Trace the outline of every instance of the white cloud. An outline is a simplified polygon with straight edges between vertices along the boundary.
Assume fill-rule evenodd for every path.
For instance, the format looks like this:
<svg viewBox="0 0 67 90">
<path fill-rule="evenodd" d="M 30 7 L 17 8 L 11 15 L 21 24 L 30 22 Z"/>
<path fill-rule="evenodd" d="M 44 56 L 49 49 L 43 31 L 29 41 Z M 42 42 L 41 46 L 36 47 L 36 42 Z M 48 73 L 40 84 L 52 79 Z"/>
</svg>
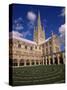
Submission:
<svg viewBox="0 0 67 90">
<path fill-rule="evenodd" d="M 25 37 L 30 36 L 33 35 L 29 32 L 31 31 L 28 31 L 20 33 L 18 31 L 14 31 L 13 29 L 13 31 L 9 33 L 9 38 L 18 38 L 16 39 L 23 38 L 27 38 Z"/>
<path fill-rule="evenodd" d="M 9 37 L 12 38 L 13 37 L 18 38 L 23 37 L 23 34 L 20 33 L 16 31 L 13 31 L 9 33 Z"/>
<path fill-rule="evenodd" d="M 36 17 L 35 13 L 34 13 L 31 11 L 30 10 L 27 14 L 27 18 L 32 21 L 35 21 Z"/>
<path fill-rule="evenodd" d="M 23 20 L 20 16 L 19 18 L 14 20 L 14 23 L 23 22 Z"/>
<path fill-rule="evenodd" d="M 65 15 L 65 9 L 64 7 L 61 11 L 60 15 L 58 15 L 64 17 Z"/>
<path fill-rule="evenodd" d="M 13 29 L 18 31 L 19 30 L 23 30 L 24 26 L 23 28 L 23 21 L 21 17 L 17 18 L 19 19 L 14 20 L 13 25 Z"/>
<path fill-rule="evenodd" d="M 23 37 L 26 38 L 26 36 L 31 36 L 32 35 L 29 30 L 25 32 L 23 32 Z"/>
<path fill-rule="evenodd" d="M 59 27 L 60 39 L 60 43 L 65 45 L 65 24 L 64 24 Z"/>
<path fill-rule="evenodd" d="M 20 30 L 24 28 L 23 27 L 22 24 L 17 24 L 15 28 L 16 30 Z"/>
<path fill-rule="evenodd" d="M 27 25 L 29 30 L 34 28 L 34 22 L 30 21 Z"/>
<path fill-rule="evenodd" d="M 61 37 L 65 35 L 65 24 L 61 25 L 59 28 L 59 32 Z"/>
</svg>

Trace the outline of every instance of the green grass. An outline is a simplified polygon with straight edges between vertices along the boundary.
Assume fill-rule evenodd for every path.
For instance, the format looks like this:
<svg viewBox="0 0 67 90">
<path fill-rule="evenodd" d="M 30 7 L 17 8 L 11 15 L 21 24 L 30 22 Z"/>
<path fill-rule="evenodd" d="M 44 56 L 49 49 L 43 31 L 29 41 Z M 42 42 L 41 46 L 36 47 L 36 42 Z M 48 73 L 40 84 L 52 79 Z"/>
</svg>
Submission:
<svg viewBox="0 0 67 90">
<path fill-rule="evenodd" d="M 13 68 L 13 86 L 22 85 L 30 85 L 41 84 L 45 84 L 60 83 L 64 83 L 65 81 L 65 65 L 52 65 L 48 66 L 50 65 L 44 66 L 46 65 L 42 66 L 43 65 L 39 66 L 34 66 L 28 67 L 30 66 L 26 67 Z"/>
</svg>

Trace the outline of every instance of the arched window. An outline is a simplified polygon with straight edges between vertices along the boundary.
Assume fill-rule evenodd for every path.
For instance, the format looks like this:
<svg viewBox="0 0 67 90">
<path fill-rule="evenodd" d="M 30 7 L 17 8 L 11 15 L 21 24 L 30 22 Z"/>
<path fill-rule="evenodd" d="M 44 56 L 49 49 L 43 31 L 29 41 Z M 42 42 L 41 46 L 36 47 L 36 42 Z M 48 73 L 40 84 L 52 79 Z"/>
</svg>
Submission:
<svg viewBox="0 0 67 90">
<path fill-rule="evenodd" d="M 35 49 L 37 49 L 37 46 L 35 46 Z"/>
<path fill-rule="evenodd" d="M 58 60 L 56 56 L 54 59 L 55 59 L 55 64 L 58 64 Z"/>
<path fill-rule="evenodd" d="M 34 47 L 30 47 L 30 50 L 34 49 L 32 48 Z"/>
<path fill-rule="evenodd" d="M 27 46 L 25 44 L 25 49 L 27 49 Z"/>
<path fill-rule="evenodd" d="M 43 64 L 43 62 L 44 61 L 40 60 L 40 64 Z"/>
<path fill-rule="evenodd" d="M 26 65 L 30 65 L 30 61 L 28 60 L 26 60 Z"/>
<path fill-rule="evenodd" d="M 63 64 L 63 58 L 62 53 L 59 58 L 60 60 L 60 64 Z"/>
<path fill-rule="evenodd" d="M 44 59 L 44 64 L 46 64 L 46 59 Z"/>
<path fill-rule="evenodd" d="M 36 64 L 38 65 L 38 60 L 36 60 Z"/>
<path fill-rule="evenodd" d="M 33 59 L 32 61 L 32 65 L 34 65 L 35 64 Z"/>
<path fill-rule="evenodd" d="M 24 60 L 22 58 L 20 61 L 20 66 L 24 66 Z"/>
<path fill-rule="evenodd" d="M 18 44 L 18 48 L 21 48 L 21 44 Z"/>
</svg>

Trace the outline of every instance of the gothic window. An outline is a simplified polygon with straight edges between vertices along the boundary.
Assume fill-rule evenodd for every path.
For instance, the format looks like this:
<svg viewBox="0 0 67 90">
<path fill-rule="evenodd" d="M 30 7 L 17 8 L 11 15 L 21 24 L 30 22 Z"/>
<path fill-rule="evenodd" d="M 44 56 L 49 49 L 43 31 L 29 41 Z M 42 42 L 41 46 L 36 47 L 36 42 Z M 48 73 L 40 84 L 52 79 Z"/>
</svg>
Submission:
<svg viewBox="0 0 67 90">
<path fill-rule="evenodd" d="M 30 50 L 34 49 L 32 48 L 34 47 L 30 47 Z"/>
<path fill-rule="evenodd" d="M 30 64 L 29 60 L 26 60 L 26 65 L 30 65 Z"/>
<path fill-rule="evenodd" d="M 52 47 L 50 47 L 50 53 L 52 53 Z"/>
<path fill-rule="evenodd" d="M 21 48 L 21 44 L 18 44 L 18 48 Z"/>
<path fill-rule="evenodd" d="M 46 47 L 48 47 L 48 43 L 46 43 Z"/>
<path fill-rule="evenodd" d="M 34 65 L 35 64 L 33 59 L 32 61 L 32 65 Z"/>
<path fill-rule="evenodd" d="M 48 54 L 48 48 L 46 48 L 46 54 Z"/>
<path fill-rule="evenodd" d="M 38 65 L 38 60 L 36 60 L 36 64 Z"/>
<path fill-rule="evenodd" d="M 20 66 L 23 66 L 24 64 L 24 60 L 22 58 L 20 61 Z"/>
<path fill-rule="evenodd" d="M 43 64 L 43 60 L 41 60 L 41 64 Z"/>
<path fill-rule="evenodd" d="M 27 46 L 25 46 L 25 49 L 27 49 Z"/>
<path fill-rule="evenodd" d="M 35 46 L 35 49 L 37 49 L 37 46 Z"/>
</svg>

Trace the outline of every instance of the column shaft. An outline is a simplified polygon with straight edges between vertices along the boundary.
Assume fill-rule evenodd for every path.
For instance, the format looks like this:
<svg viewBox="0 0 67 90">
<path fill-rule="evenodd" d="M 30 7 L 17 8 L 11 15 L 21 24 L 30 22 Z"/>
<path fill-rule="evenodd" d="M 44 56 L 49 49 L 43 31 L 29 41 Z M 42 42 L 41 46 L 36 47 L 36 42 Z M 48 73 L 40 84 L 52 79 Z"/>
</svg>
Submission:
<svg viewBox="0 0 67 90">
<path fill-rule="evenodd" d="M 55 60 L 53 55 L 53 58 L 52 56 L 53 64 L 55 64 Z"/>
<path fill-rule="evenodd" d="M 43 66 L 44 64 L 44 57 L 43 59 Z"/>
<path fill-rule="evenodd" d="M 40 59 L 38 62 L 40 66 Z"/>
<path fill-rule="evenodd" d="M 50 56 L 48 60 L 49 60 L 49 65 L 51 65 L 50 60 Z"/>
<path fill-rule="evenodd" d="M 34 60 L 35 64 L 36 66 L 36 60 Z"/>
<path fill-rule="evenodd" d="M 24 60 L 24 66 L 26 66 L 26 60 Z"/>
<path fill-rule="evenodd" d="M 20 65 L 19 64 L 19 60 L 17 61 L 18 63 L 18 68 Z"/>
<path fill-rule="evenodd" d="M 31 67 L 31 60 L 29 60 L 30 64 Z"/>
<path fill-rule="evenodd" d="M 46 58 L 46 66 L 47 64 L 47 56 Z"/>
<path fill-rule="evenodd" d="M 60 63 L 59 55 L 57 56 L 58 62 L 59 65 Z"/>
</svg>

